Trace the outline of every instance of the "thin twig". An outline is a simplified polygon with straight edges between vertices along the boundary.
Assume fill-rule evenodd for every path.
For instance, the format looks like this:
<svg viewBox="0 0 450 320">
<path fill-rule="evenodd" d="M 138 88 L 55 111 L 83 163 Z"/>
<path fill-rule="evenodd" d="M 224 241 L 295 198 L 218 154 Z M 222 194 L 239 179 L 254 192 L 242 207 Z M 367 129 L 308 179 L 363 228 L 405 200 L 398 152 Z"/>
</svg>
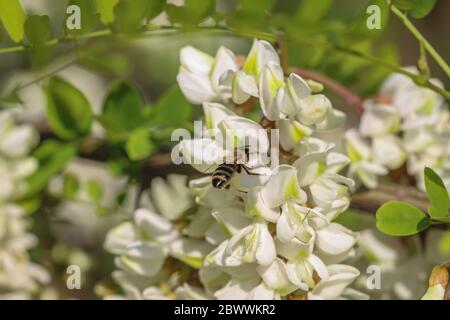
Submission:
<svg viewBox="0 0 450 320">
<path fill-rule="evenodd" d="M 391 10 L 402 22 L 405 26 L 411 33 L 419 42 L 441 68 L 450 79 L 450 68 L 449 66 L 440 55 L 427 40 L 413 24 L 403 12 L 393 5 L 392 4 Z"/>
<path fill-rule="evenodd" d="M 34 84 L 44 80 L 62 71 L 71 66 L 78 61 L 78 58 L 75 58 L 53 70 L 38 77 L 26 83 L 20 85 L 16 88 L 16 92 L 24 89 Z"/>
<path fill-rule="evenodd" d="M 428 209 L 429 203 L 426 194 L 425 194 L 414 187 L 395 184 L 381 184 L 378 188 L 354 194 L 351 198 L 351 208 L 358 209 L 369 212 L 376 212 L 379 207 L 384 203 L 391 200 L 401 200 L 409 203 L 419 208 L 424 211 Z"/>
</svg>

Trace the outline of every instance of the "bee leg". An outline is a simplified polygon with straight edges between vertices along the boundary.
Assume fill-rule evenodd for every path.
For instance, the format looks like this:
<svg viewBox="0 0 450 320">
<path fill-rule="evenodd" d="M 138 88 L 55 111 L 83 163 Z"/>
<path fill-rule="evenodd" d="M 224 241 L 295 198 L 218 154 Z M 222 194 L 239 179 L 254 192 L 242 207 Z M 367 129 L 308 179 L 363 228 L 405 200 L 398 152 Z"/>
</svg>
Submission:
<svg viewBox="0 0 450 320">
<path fill-rule="evenodd" d="M 260 174 L 251 172 L 249 168 L 248 168 L 244 165 L 239 166 L 242 167 L 243 170 L 249 175 L 262 175 Z"/>
</svg>

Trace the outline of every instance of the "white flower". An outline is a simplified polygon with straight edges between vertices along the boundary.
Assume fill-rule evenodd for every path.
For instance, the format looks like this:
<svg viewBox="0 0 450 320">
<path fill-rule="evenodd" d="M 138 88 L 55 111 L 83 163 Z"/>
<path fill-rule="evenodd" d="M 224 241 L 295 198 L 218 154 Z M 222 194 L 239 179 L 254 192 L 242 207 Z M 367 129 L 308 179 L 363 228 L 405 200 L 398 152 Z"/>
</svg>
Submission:
<svg viewBox="0 0 450 320">
<path fill-rule="evenodd" d="M 257 123 L 249 119 L 239 116 L 226 114 L 218 104 L 210 104 L 205 107 L 208 123 L 218 126 L 213 131 L 214 137 L 195 138 L 190 140 L 183 140 L 176 146 L 177 151 L 181 153 L 185 162 L 190 164 L 196 169 L 202 172 L 212 172 L 219 164 L 226 163 L 233 163 L 236 161 L 244 162 L 248 156 L 251 167 L 257 167 L 262 165 L 267 159 L 263 157 L 267 152 L 269 148 L 269 141 L 266 131 Z M 237 153 L 238 158 L 234 159 Z"/>
<path fill-rule="evenodd" d="M 319 253 L 327 255 L 340 255 L 352 249 L 356 241 L 356 238 L 353 232 L 339 224 L 335 223 L 331 223 L 331 224 L 320 229 L 316 231 L 316 236 L 315 243 Z"/>
<path fill-rule="evenodd" d="M 418 86 L 408 77 L 402 74 L 394 73 L 385 80 L 381 87 L 377 98 L 369 99 L 364 102 L 364 112 L 361 117 L 359 128 L 360 135 L 370 139 L 366 144 L 353 129 L 346 134 L 347 146 L 347 153 L 353 161 L 349 171 L 349 177 L 357 177 L 368 188 L 374 188 L 378 185 L 377 176 L 386 174 L 388 169 L 392 170 L 399 169 L 406 161 L 408 174 L 415 176 L 418 188 L 423 190 L 423 170 L 426 166 L 431 167 L 440 173 L 446 182 L 446 186 L 450 189 L 449 171 L 444 166 L 449 163 L 448 142 L 450 135 L 448 121 L 450 114 L 443 104 L 444 98 L 430 89 Z M 418 73 L 417 69 L 413 67 L 407 67 L 408 72 Z M 430 79 L 435 85 L 442 87 L 441 83 L 435 79 Z"/>
<path fill-rule="evenodd" d="M 262 40 L 254 39 L 252 47 L 247 57 L 243 67 L 243 71 L 248 74 L 251 74 L 258 78 L 259 74 L 266 64 L 273 63 L 280 64 L 280 61 L 278 55 L 275 50 L 269 42 Z"/>
<path fill-rule="evenodd" d="M 443 97 L 430 89 L 418 86 L 412 81 L 412 79 L 402 74 L 394 74 L 386 79 L 380 90 L 381 95 L 388 97 L 392 100 L 392 104 L 396 107 L 403 116 L 407 116 L 412 113 L 420 113 L 425 116 L 433 113 L 435 108 L 439 108 L 443 101 Z M 417 74 L 418 72 L 415 67 L 407 67 L 404 69 Z M 443 85 L 436 79 L 431 79 L 431 82 L 440 87 Z"/>
<path fill-rule="evenodd" d="M 221 76 L 220 84 L 230 92 L 234 103 L 241 104 L 247 101 L 251 97 L 259 97 L 258 82 L 262 69 L 269 63 L 279 64 L 279 58 L 273 47 L 268 42 L 255 39 L 251 49 L 241 70 L 234 70 L 230 69 Z"/>
<path fill-rule="evenodd" d="M 254 76 L 246 74 L 246 73 L 240 70 L 238 71 L 228 70 L 220 79 L 220 85 L 227 89 L 224 89 L 232 92 L 231 93 L 232 101 L 237 104 L 241 104 L 247 101 L 251 97 L 259 97 L 259 93 L 256 81 Z"/>
<path fill-rule="evenodd" d="M 340 262 L 353 255 L 356 235 L 333 220 L 349 206 L 349 190 L 354 186 L 354 181 L 338 174 L 350 161 L 346 156 L 331 151 L 335 145 L 310 136 L 317 130 L 334 129 L 343 124 L 345 118 L 342 113 L 332 109 L 331 102 L 323 95 L 312 95 L 310 87 L 300 76 L 292 74 L 285 78 L 276 52 L 268 42 L 255 40 L 242 68 L 234 64 L 233 54 L 221 48 L 215 59 L 191 48 L 183 49 L 178 80 L 186 97 L 194 103 L 203 103 L 205 123 L 203 135 L 182 141 L 173 149 L 197 170 L 211 174 L 220 163 L 239 160 L 250 170 L 243 172 L 233 172 L 226 189 L 212 186 L 210 176 L 189 181 L 190 194 L 178 183 L 169 185 L 159 178 L 152 184 L 153 212 L 143 209 L 136 210 L 134 223 L 127 222 L 111 232 L 105 246 L 118 255 L 117 264 L 127 275 L 128 280 L 121 283 L 127 295 L 136 298 L 163 299 L 167 298 L 204 299 L 213 297 L 219 299 L 283 299 L 299 295 L 306 297 L 339 298 L 352 291 L 345 290 L 355 277 L 352 269 L 334 271 L 332 263 Z M 269 156 L 270 145 L 268 132 L 260 124 L 234 113 L 233 104 L 245 103 L 251 97 L 258 98 L 265 118 L 262 123 L 270 122 L 270 127 L 280 128 L 281 148 L 299 159 L 294 162 L 291 158 L 280 165 Z M 164 205 L 172 196 L 185 199 L 176 204 Z M 145 275 L 146 282 L 138 286 L 138 280 Z M 190 195 L 194 196 L 195 204 L 190 200 Z M 327 282 L 331 275 L 334 282 Z M 219 67 L 220 61 L 226 61 Z"/>
<path fill-rule="evenodd" d="M 378 135 L 382 135 L 388 133 L 393 133 L 397 132 L 400 128 L 400 117 L 399 110 L 394 106 L 387 104 L 377 104 L 370 100 L 364 101 L 364 111 L 361 117 L 359 127 L 359 131 L 362 136 L 369 136 L 373 137 Z"/>
<path fill-rule="evenodd" d="M 285 85 L 283 72 L 280 65 L 275 63 L 268 63 L 263 69 L 259 81 L 260 98 L 261 108 L 263 113 L 267 119 L 274 121 L 279 120 L 283 118 L 281 111 L 284 95 L 284 91 L 280 91 Z"/>
<path fill-rule="evenodd" d="M 314 288 L 316 284 L 320 279 L 325 280 L 328 278 L 328 272 L 326 266 L 322 260 L 312 253 L 313 247 L 313 242 L 303 243 L 295 239 L 287 243 L 277 242 L 277 249 L 279 254 L 287 260 L 286 267 L 289 279 L 293 283 L 299 288 L 304 291 L 308 291 L 308 288 Z"/>
<path fill-rule="evenodd" d="M 50 281 L 50 277 L 46 270 L 40 266 L 30 261 L 28 251 L 37 244 L 37 238 L 28 231 L 32 222 L 23 208 L 16 201 L 26 193 L 28 186 L 25 179 L 37 170 L 37 159 L 27 156 L 38 140 L 38 136 L 35 130 L 29 125 L 17 125 L 11 113 L 3 110 L 0 114 L 0 178 L 1 182 L 0 197 L 0 299 L 30 299 L 32 294 L 35 294 L 41 285 L 47 285 Z"/>
<path fill-rule="evenodd" d="M 228 88 L 224 87 L 220 84 L 220 78 L 226 71 L 230 70 L 234 71 L 238 70 L 238 64 L 234 55 L 231 51 L 222 47 L 218 50 L 215 58 L 192 47 L 188 46 L 182 49 L 180 53 L 180 59 L 181 65 L 177 80 L 181 89 L 188 100 L 194 104 L 201 104 L 205 102 L 221 101 L 226 102 L 231 98 L 231 92 Z"/>
<path fill-rule="evenodd" d="M 372 153 L 369 145 L 361 138 L 356 130 L 352 129 L 347 131 L 345 136 L 346 140 L 346 150 L 351 162 L 348 174 L 351 178 L 355 177 L 365 186 L 368 188 L 375 188 L 378 184 L 378 176 L 387 174 L 388 172 L 386 168 L 372 159 Z"/>
<path fill-rule="evenodd" d="M 329 277 L 320 281 L 317 285 L 308 295 L 308 299 L 332 300 L 339 298 L 347 287 L 349 283 L 353 282 L 359 275 L 359 271 L 351 266 L 335 264 L 337 265 L 331 265 L 327 267 L 328 271 Z"/>
<path fill-rule="evenodd" d="M 407 155 L 403 147 L 401 140 L 397 136 L 391 135 L 384 135 L 382 136 L 378 136 L 373 139 L 372 146 L 373 157 L 374 161 L 382 165 L 391 170 L 398 169 L 406 161 Z"/>
<path fill-rule="evenodd" d="M 238 266 L 244 263 L 253 263 L 255 262 L 260 265 L 269 265 L 276 257 L 275 245 L 272 237 L 268 230 L 267 224 L 263 222 L 258 222 L 244 228 L 236 233 L 228 240 L 222 244 L 217 252 L 213 252 L 207 260 L 214 260 L 216 264 L 223 266 Z"/>
<path fill-rule="evenodd" d="M 116 255 L 115 262 L 118 268 L 122 271 L 118 281 L 127 293 L 127 297 L 132 297 L 142 299 L 159 299 L 176 297 L 175 287 L 181 284 L 175 279 L 171 290 L 165 291 L 153 286 L 164 279 L 169 280 L 163 265 L 168 259 L 174 258 L 196 269 L 202 266 L 204 257 L 214 248 L 208 243 L 199 239 L 191 238 L 189 234 L 182 235 L 170 219 L 180 219 L 185 211 L 193 207 L 193 195 L 185 184 L 185 177 L 176 175 L 169 175 L 168 182 L 157 180 L 152 185 L 158 189 L 149 191 L 153 197 L 166 193 L 162 197 L 172 194 L 172 200 L 179 205 L 172 207 L 176 212 L 170 211 L 168 206 L 159 204 L 158 208 L 162 209 L 162 214 L 154 212 L 147 208 L 140 208 L 135 211 L 133 221 L 127 221 L 117 226 L 108 233 L 104 246 L 110 252 Z M 140 279 L 140 276 L 148 279 L 146 287 L 139 286 L 134 279 Z M 196 227 L 192 226 L 189 232 L 199 237 L 203 237 Z M 144 200 L 147 205 L 153 207 L 154 203 Z M 201 217 L 202 213 L 200 210 L 197 214 Z M 190 204 L 189 208 L 185 207 Z"/>
</svg>

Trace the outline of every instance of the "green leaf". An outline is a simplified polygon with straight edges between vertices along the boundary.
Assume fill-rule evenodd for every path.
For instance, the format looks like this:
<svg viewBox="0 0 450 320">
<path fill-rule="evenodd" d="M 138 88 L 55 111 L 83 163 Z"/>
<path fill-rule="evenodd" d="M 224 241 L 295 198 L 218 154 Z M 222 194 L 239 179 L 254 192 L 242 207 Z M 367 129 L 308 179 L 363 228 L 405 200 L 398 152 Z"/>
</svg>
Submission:
<svg viewBox="0 0 450 320">
<path fill-rule="evenodd" d="M 392 4 L 394 5 L 398 8 L 402 10 L 411 10 L 414 6 L 414 4 L 415 0 L 392 0 Z"/>
<path fill-rule="evenodd" d="M 148 0 L 146 15 L 147 19 L 150 20 L 157 16 L 162 12 L 164 11 L 165 3 L 166 5 L 166 0 Z"/>
<path fill-rule="evenodd" d="M 46 88 L 47 106 L 46 110 L 47 120 L 53 131 L 60 137 L 64 139 L 72 139 L 84 136 L 89 133 L 93 117 L 92 111 L 89 103 L 83 93 L 66 81 L 58 77 L 54 77 L 50 79 Z"/>
<path fill-rule="evenodd" d="M 53 51 L 53 47 L 45 45 L 46 41 L 50 40 L 53 36 L 53 32 L 51 26 L 49 17 L 45 15 L 41 16 L 37 15 L 33 15 L 28 17 L 25 23 L 25 34 L 27 38 L 31 45 L 30 51 L 33 65 L 38 67 L 46 64 L 50 60 Z"/>
<path fill-rule="evenodd" d="M 393 0 L 392 4 L 399 9 L 404 11 L 410 15 L 414 18 L 419 19 L 424 17 L 430 13 L 436 3 L 436 0 Z"/>
<path fill-rule="evenodd" d="M 53 36 L 52 30 L 49 17 L 46 15 L 33 15 L 28 17 L 25 23 L 25 33 L 30 43 L 34 46 L 39 46 L 43 44 Z"/>
<path fill-rule="evenodd" d="M 110 91 L 103 105 L 102 115 L 99 118 L 100 123 L 103 125 L 109 138 L 114 141 L 121 141 L 125 140 L 130 132 L 146 123 L 147 120 L 144 116 L 145 105 L 141 95 L 137 89 L 124 82 L 118 82 L 112 86 Z"/>
<path fill-rule="evenodd" d="M 450 231 L 445 231 L 439 241 L 438 246 L 439 253 L 444 256 L 449 256 L 450 254 Z"/>
<path fill-rule="evenodd" d="M 80 9 L 80 19 L 81 29 L 68 30 L 65 22 L 64 24 L 64 29 L 67 34 L 84 34 L 94 29 L 100 22 L 97 13 L 94 1 L 90 0 L 70 0 L 68 6 L 73 5 L 77 5 Z M 64 21 L 66 21 L 70 15 L 66 13 L 65 18 L 64 16 Z"/>
<path fill-rule="evenodd" d="M 100 18 L 103 24 L 107 25 L 112 23 L 113 22 L 114 22 L 115 17 L 114 12 L 114 8 L 120 0 L 94 0 L 95 7 L 97 12 L 100 14 Z"/>
<path fill-rule="evenodd" d="M 38 195 L 34 195 L 29 197 L 20 199 L 16 202 L 27 214 L 31 214 L 35 212 L 41 207 L 42 203 L 42 199 L 43 198 Z"/>
<path fill-rule="evenodd" d="M 93 201 L 98 202 L 100 201 L 103 195 L 103 188 L 101 184 L 98 181 L 94 180 L 88 180 L 86 186 L 86 191 L 89 196 Z"/>
<path fill-rule="evenodd" d="M 69 199 L 74 197 L 75 196 L 79 189 L 79 183 L 78 179 L 75 175 L 70 173 L 66 173 L 64 176 L 63 185 L 63 193 L 65 197 L 69 198 Z"/>
<path fill-rule="evenodd" d="M 390 12 L 387 0 L 370 0 L 363 6 L 362 6 L 360 11 L 350 28 L 349 32 L 349 36 L 353 38 L 352 40 L 365 40 L 368 38 L 375 38 L 381 35 L 386 28 Z M 380 28 L 369 29 L 367 24 L 375 20 L 379 16 Z M 369 7 L 374 8 L 380 8 L 379 15 L 376 15 L 378 11 L 370 12 L 367 11 Z"/>
<path fill-rule="evenodd" d="M 130 159 L 135 161 L 142 160 L 152 153 L 155 147 L 151 140 L 151 136 L 149 130 L 145 128 L 138 128 L 132 132 L 126 143 L 126 151 Z"/>
<path fill-rule="evenodd" d="M 424 171 L 426 192 L 431 205 L 428 209 L 429 214 L 433 218 L 437 218 L 448 217 L 449 205 L 449 196 L 446 188 L 442 180 L 439 175 L 430 168 L 426 167 Z"/>
<path fill-rule="evenodd" d="M 178 6 L 171 4 L 166 4 L 165 11 L 169 17 L 170 21 L 173 23 L 179 23 L 186 27 L 190 27 L 195 26 L 207 17 L 213 14 L 215 10 L 215 0 L 185 0 L 184 6 Z"/>
<path fill-rule="evenodd" d="M 230 22 L 233 27 L 245 29 L 261 27 L 262 28 L 267 28 L 267 20 L 268 14 L 276 2 L 273 0 L 261 0 L 257 1 L 251 0 L 241 0 L 238 5 L 237 10 L 230 20 Z"/>
<path fill-rule="evenodd" d="M 79 63 L 91 70 L 96 71 L 117 77 L 124 77 L 128 74 L 130 67 L 130 62 L 126 59 L 124 59 L 122 54 L 107 47 L 94 47 L 92 48 L 84 48 L 79 57 Z"/>
<path fill-rule="evenodd" d="M 425 229 L 430 225 L 430 221 L 421 210 L 407 203 L 396 201 L 389 201 L 384 204 L 377 210 L 376 215 L 377 221 L 376 225 L 378 229 L 387 234 L 397 236 L 406 236 L 415 234 Z"/>
<path fill-rule="evenodd" d="M 36 194 L 46 186 L 50 179 L 64 169 L 69 162 L 77 153 L 77 149 L 73 144 L 61 143 L 55 140 L 47 140 L 40 145 L 33 153 L 33 156 L 38 160 L 39 164 L 38 170 L 29 177 L 27 179 L 28 187 L 26 197 Z"/>
<path fill-rule="evenodd" d="M 114 24 L 115 28 L 122 32 L 127 33 L 133 33 L 137 32 L 141 29 L 143 24 L 143 20 L 146 16 L 148 5 L 148 0 L 122 0 L 116 5 L 114 9 L 114 13 L 116 18 Z"/>
<path fill-rule="evenodd" d="M 436 3 L 436 0 L 415 0 L 413 8 L 409 11 L 409 14 L 414 18 L 418 19 L 423 18 L 429 14 L 433 8 Z"/>
<path fill-rule="evenodd" d="M 333 4 L 334 0 L 323 0 L 319 1 L 315 0 L 302 0 L 299 6 L 295 15 L 295 18 L 303 22 L 315 22 L 319 21 L 328 13 L 331 8 Z"/>
<path fill-rule="evenodd" d="M 188 102 L 178 86 L 174 86 L 167 90 L 157 103 L 156 108 L 156 112 L 155 123 L 157 124 L 166 126 L 171 128 L 184 127 L 191 118 L 192 110 L 192 105 Z"/>
<path fill-rule="evenodd" d="M 374 94 L 378 89 L 380 85 L 386 78 L 391 72 L 382 66 L 373 64 L 367 67 L 364 72 L 362 72 L 359 78 L 362 81 L 359 81 L 360 86 L 358 92 L 365 94 Z M 396 45 L 392 43 L 387 43 L 374 53 L 375 55 L 386 62 L 390 62 L 393 64 L 399 64 L 399 54 L 398 49 Z"/>
<path fill-rule="evenodd" d="M 19 42 L 23 39 L 24 33 L 25 13 L 19 1 L 20 0 L 0 0 L 0 18 L 5 28 L 11 39 L 15 42 Z"/>
</svg>

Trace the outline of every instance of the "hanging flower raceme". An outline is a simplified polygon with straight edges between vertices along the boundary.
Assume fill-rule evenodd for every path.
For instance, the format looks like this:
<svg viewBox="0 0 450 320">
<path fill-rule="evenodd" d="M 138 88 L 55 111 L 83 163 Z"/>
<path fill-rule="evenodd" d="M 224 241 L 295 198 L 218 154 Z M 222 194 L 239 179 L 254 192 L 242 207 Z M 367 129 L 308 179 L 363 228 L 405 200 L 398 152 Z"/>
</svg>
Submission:
<svg viewBox="0 0 450 320">
<path fill-rule="evenodd" d="M 349 172 L 349 176 L 353 177 L 367 188 L 374 188 L 378 185 L 376 177 L 385 175 L 391 170 L 399 169 L 405 163 L 409 174 L 416 177 L 418 187 L 423 190 L 423 170 L 425 166 L 431 167 L 441 176 L 448 187 L 450 187 L 450 156 L 448 144 L 450 133 L 449 119 L 450 115 L 444 103 L 443 97 L 429 89 L 417 86 L 411 79 L 401 74 L 393 74 L 386 79 L 381 87 L 377 98 L 366 100 L 358 131 L 351 129 L 346 135 L 346 145 L 347 153 L 352 161 Z M 430 80 L 438 86 L 443 86 L 437 79 Z M 416 68 L 408 67 L 407 70 L 416 73 Z"/>
<path fill-rule="evenodd" d="M 37 241 L 34 235 L 28 232 L 30 221 L 26 216 L 26 211 L 16 201 L 27 192 L 27 184 L 24 180 L 37 169 L 37 160 L 28 156 L 30 149 L 34 147 L 37 142 L 38 135 L 30 125 L 17 125 L 11 113 L 2 110 L 0 114 L 0 178 L 2 185 L 0 191 L 0 299 L 29 299 L 35 294 L 40 284 L 45 284 L 49 282 L 49 275 L 42 267 L 29 260 L 28 250 L 36 245 Z"/>
<path fill-rule="evenodd" d="M 151 188 L 150 194 L 158 193 L 154 200 L 170 198 L 171 207 L 169 211 L 144 202 L 134 214 L 134 220 L 118 226 L 107 237 L 106 248 L 117 255 L 116 264 L 120 270 L 113 274 L 124 290 L 126 298 L 255 299 L 335 299 L 347 296 L 348 285 L 359 276 L 358 270 L 342 263 L 353 255 L 357 235 L 334 221 L 349 206 L 349 192 L 354 186 L 354 181 L 339 174 L 340 170 L 351 161 L 345 156 L 333 151 L 335 145 L 313 137 L 314 131 L 325 129 L 342 123 L 342 114 L 333 110 L 330 101 L 323 95 L 313 94 L 305 80 L 294 74 L 284 78 L 277 53 L 268 42 L 255 40 L 251 50 L 242 66 L 228 49 L 220 48 L 214 58 L 190 47 L 182 48 L 178 82 L 188 100 L 203 106 L 204 120 L 201 130 L 193 138 L 181 140 L 172 152 L 178 163 L 187 163 L 208 176 L 189 181 L 189 187 L 169 186 L 175 178 L 169 175 L 168 183 L 159 182 Z M 259 98 L 263 120 L 271 122 L 271 128 L 280 129 L 281 150 L 291 153 L 290 160 L 280 162 L 273 150 L 278 151 L 278 140 L 272 138 L 277 134 L 236 112 L 236 106 L 251 98 Z M 191 196 L 184 201 L 178 199 L 180 192 Z M 182 210 L 176 207 L 183 202 Z"/>
</svg>

